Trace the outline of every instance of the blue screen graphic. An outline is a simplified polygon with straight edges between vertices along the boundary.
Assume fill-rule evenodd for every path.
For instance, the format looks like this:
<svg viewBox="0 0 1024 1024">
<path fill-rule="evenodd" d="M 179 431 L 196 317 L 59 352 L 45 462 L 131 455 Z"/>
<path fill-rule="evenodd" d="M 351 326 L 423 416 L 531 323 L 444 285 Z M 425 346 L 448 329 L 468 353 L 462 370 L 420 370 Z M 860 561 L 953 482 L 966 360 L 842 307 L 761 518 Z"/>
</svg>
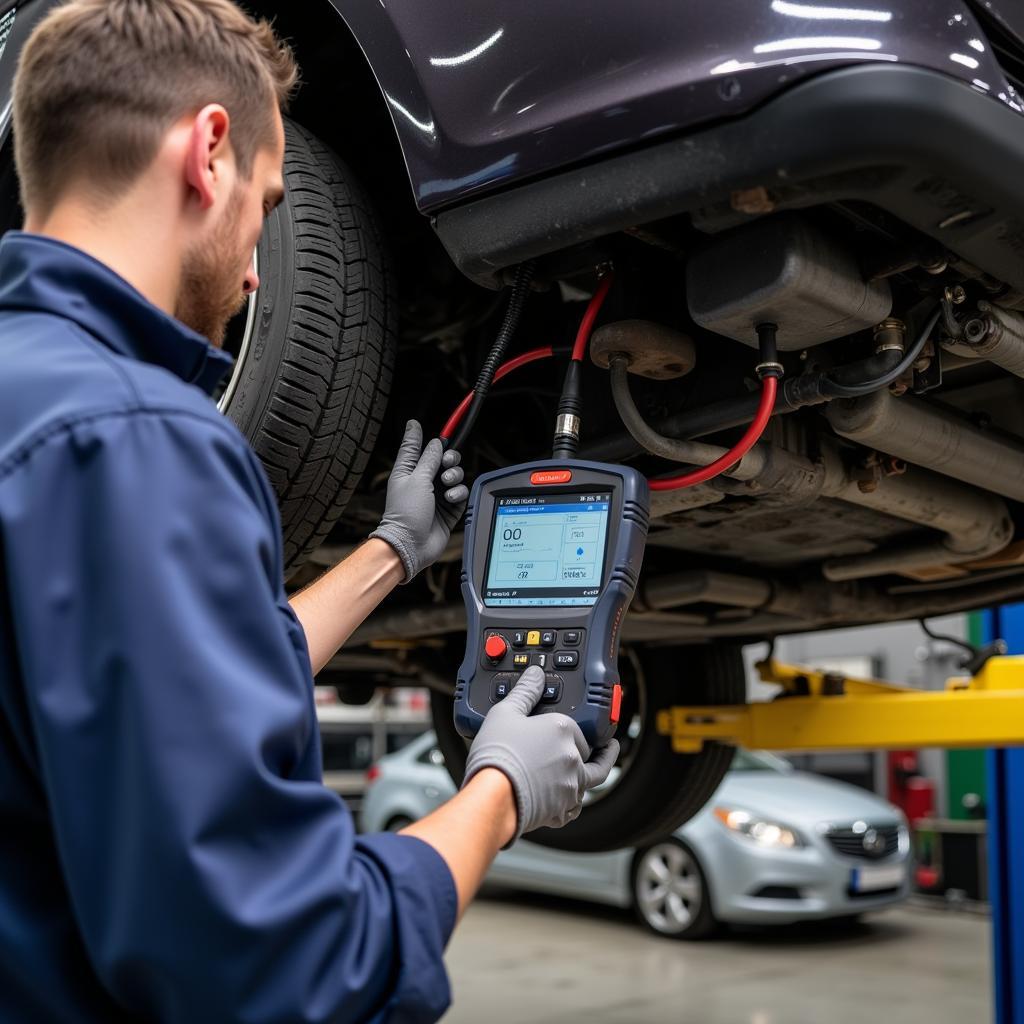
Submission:
<svg viewBox="0 0 1024 1024">
<path fill-rule="evenodd" d="M 484 591 L 485 604 L 489 606 L 585 606 L 594 604 L 600 592 L 604 563 L 611 494 L 521 496 L 498 498 Z"/>
</svg>

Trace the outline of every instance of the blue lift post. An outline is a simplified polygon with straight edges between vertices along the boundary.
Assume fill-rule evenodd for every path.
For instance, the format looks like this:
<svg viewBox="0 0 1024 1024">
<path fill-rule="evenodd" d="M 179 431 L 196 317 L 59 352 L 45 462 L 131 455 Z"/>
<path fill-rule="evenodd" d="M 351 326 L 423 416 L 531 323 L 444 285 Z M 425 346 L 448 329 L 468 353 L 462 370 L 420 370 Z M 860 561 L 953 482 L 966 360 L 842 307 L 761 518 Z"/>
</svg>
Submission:
<svg viewBox="0 0 1024 1024">
<path fill-rule="evenodd" d="M 1024 748 L 1008 748 L 989 751 L 988 830 L 989 895 L 993 922 L 992 944 L 995 988 L 995 1024 L 1024 1024 Z M 1024 605 L 1018 604 L 988 611 L 983 616 L 985 640 L 1005 639 L 1010 654 L 1024 654 Z"/>
</svg>

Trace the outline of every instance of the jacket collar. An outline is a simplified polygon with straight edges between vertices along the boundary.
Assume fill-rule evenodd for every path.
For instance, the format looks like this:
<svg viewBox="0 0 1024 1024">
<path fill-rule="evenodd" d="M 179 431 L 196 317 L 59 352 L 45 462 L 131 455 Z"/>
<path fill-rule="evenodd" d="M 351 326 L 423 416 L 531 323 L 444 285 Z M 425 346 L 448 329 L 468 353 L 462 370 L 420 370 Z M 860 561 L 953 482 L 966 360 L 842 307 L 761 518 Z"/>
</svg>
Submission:
<svg viewBox="0 0 1024 1024">
<path fill-rule="evenodd" d="M 38 311 L 62 317 L 78 324 L 101 343 L 121 355 L 162 367 L 211 394 L 233 362 L 232 357 L 145 299 L 136 289 L 105 265 L 80 250 L 52 238 L 12 230 L 0 242 L 0 311 Z"/>
</svg>

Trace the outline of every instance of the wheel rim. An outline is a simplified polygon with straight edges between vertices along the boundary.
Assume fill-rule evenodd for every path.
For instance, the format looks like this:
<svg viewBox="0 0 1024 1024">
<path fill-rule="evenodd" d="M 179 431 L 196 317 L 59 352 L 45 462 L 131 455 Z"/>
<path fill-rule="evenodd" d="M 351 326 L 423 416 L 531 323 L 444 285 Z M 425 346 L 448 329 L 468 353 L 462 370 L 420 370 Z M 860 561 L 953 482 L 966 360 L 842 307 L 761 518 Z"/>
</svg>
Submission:
<svg viewBox="0 0 1024 1024">
<path fill-rule="evenodd" d="M 657 931 L 668 934 L 678 934 L 690 927 L 700 912 L 704 896 L 698 868 L 693 858 L 686 849 L 676 843 L 660 843 L 644 852 L 638 865 L 636 876 L 636 896 L 638 906 L 646 922 Z"/>
<path fill-rule="evenodd" d="M 222 414 L 226 412 L 236 392 L 243 373 L 247 355 L 254 337 L 259 306 L 259 289 L 248 297 L 245 309 L 238 314 L 229 330 L 224 349 L 235 357 L 229 380 L 222 394 L 217 401 L 217 408 Z M 259 275 L 259 247 L 254 254 L 254 269 Z M 231 329 L 237 324 L 241 324 L 241 331 Z"/>
</svg>

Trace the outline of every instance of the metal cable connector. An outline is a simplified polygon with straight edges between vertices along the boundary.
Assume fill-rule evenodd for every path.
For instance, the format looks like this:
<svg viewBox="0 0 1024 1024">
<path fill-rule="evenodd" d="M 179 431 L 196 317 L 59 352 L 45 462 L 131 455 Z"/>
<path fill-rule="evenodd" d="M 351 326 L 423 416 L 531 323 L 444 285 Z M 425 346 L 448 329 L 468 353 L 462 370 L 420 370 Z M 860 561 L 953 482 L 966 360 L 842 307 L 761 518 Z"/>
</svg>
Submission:
<svg viewBox="0 0 1024 1024">
<path fill-rule="evenodd" d="M 784 367 L 780 362 L 773 361 L 759 363 L 754 369 L 759 379 L 763 379 L 767 376 L 773 376 L 780 379 L 784 374 Z"/>
</svg>

